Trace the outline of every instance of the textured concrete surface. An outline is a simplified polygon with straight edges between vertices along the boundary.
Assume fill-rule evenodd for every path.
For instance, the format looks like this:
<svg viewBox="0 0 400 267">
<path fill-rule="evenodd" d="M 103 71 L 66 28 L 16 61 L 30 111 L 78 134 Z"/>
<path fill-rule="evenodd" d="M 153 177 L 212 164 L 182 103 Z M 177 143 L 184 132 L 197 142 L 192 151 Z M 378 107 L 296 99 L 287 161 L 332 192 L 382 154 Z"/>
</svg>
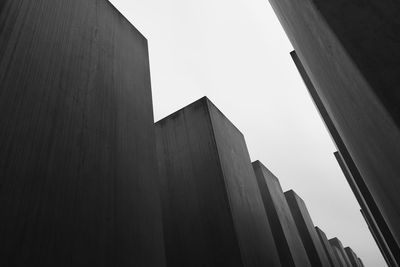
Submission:
<svg viewBox="0 0 400 267">
<path fill-rule="evenodd" d="M 163 216 L 167 259 L 170 266 L 281 266 L 274 242 L 243 135 L 229 121 L 207 98 L 203 98 L 156 123 L 157 150 L 159 159 L 160 181 L 163 209 Z"/>
<path fill-rule="evenodd" d="M 400 93 L 397 89 L 400 85 L 400 52 L 399 48 L 400 25 L 399 6 L 396 0 L 367 1 L 351 0 L 333 0 L 329 1 L 311 0 L 270 0 L 294 48 L 324 105 L 374 199 L 397 243 L 400 244 L 400 178 L 400 165 L 397 161 L 400 157 L 400 106 Z"/>
<path fill-rule="evenodd" d="M 397 255 L 396 261 L 400 261 L 400 249 L 381 212 L 378 206 L 353 160 L 344 142 L 326 109 L 303 65 L 294 50 L 291 55 L 304 81 L 309 92 L 327 127 L 336 146 L 340 152 L 334 154 L 354 194 L 360 205 L 367 215 L 373 219 L 382 235 L 389 250 L 392 255 Z"/>
<path fill-rule="evenodd" d="M 359 263 L 358 258 L 354 251 L 349 247 L 348 247 L 344 248 L 344 249 L 350 261 L 352 267 L 361 267 Z"/>
<path fill-rule="evenodd" d="M 345 263 L 345 266 L 352 267 L 349 257 L 347 255 L 341 242 L 338 238 L 331 238 L 333 239 L 329 239 L 329 243 L 330 243 L 332 247 L 336 248 L 338 253 L 339 253 L 340 257 L 342 257 Z"/>
<path fill-rule="evenodd" d="M 315 227 L 315 229 L 322 245 L 332 267 L 339 267 L 341 266 L 336 256 L 334 251 L 329 243 L 329 242 L 326 235 L 319 227 Z"/>
<path fill-rule="evenodd" d="M 164 259 L 160 204 L 156 184 L 156 161 L 148 55 L 146 39 L 106 0 L 2 0 L 0 4 L 0 237 L 0 266 L 164 266 Z"/>
<path fill-rule="evenodd" d="M 309 260 L 298 231 L 281 187 L 279 181 L 274 174 L 267 169 L 259 160 L 252 163 L 264 205 L 278 251 L 282 266 L 310 266 Z"/>
<path fill-rule="evenodd" d="M 309 259 L 312 266 L 321 266 L 326 267 L 331 266 L 328 257 L 325 252 L 322 244 L 315 230 L 314 225 L 311 218 L 306 206 L 304 202 L 292 189 L 284 193 L 286 199 L 289 207 L 292 214 L 301 238 Z"/>
</svg>

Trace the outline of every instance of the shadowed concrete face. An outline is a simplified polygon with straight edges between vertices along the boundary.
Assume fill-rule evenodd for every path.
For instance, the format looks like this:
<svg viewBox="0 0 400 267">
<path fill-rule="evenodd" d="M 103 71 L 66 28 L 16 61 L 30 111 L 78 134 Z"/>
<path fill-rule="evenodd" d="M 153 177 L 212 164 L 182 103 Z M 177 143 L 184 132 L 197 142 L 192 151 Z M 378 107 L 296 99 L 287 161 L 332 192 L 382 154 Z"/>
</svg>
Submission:
<svg viewBox="0 0 400 267">
<path fill-rule="evenodd" d="M 359 258 L 358 259 L 359 266 L 364 267 L 363 261 Z"/>
<path fill-rule="evenodd" d="M 0 4 L 0 218 L 0 266 L 165 266 L 159 198 L 156 186 L 156 164 L 152 105 L 147 44 L 145 39 L 107 0 L 3 0 Z"/>
<path fill-rule="evenodd" d="M 350 247 L 347 247 L 344 249 L 351 263 L 352 267 L 360 267 L 357 255 L 354 252 Z"/>
<path fill-rule="evenodd" d="M 331 266 L 327 256 L 319 239 L 315 230 L 314 225 L 303 200 L 292 190 L 291 190 L 284 193 L 286 199 L 294 219 L 301 238 L 312 266 Z"/>
<path fill-rule="evenodd" d="M 337 251 L 343 259 L 346 265 L 346 266 L 350 267 L 352 266 L 350 260 L 347 255 L 341 242 L 338 238 L 331 238 L 333 239 L 329 239 L 329 244 L 330 242 L 331 246 L 337 249 Z"/>
<path fill-rule="evenodd" d="M 348 265 L 345 260 L 342 253 L 341 253 L 340 249 L 335 246 L 331 246 L 333 251 L 334 251 L 334 255 L 336 256 L 338 263 L 339 261 L 339 266 L 344 267 L 350 267 L 352 266 L 348 266 Z"/>
<path fill-rule="evenodd" d="M 278 179 L 260 162 L 257 161 L 252 163 L 267 215 L 278 251 L 282 266 L 311 266 L 293 218 Z"/>
<path fill-rule="evenodd" d="M 341 266 L 328 240 L 326 235 L 320 228 L 316 227 L 315 228 L 315 229 L 326 254 L 327 255 L 330 262 L 331 266 L 338 267 L 340 267 Z"/>
<path fill-rule="evenodd" d="M 279 259 L 249 156 L 243 136 L 215 106 L 205 97 L 194 103 L 156 123 L 156 135 L 159 164 L 165 238 L 167 259 L 169 266 L 280 266 Z"/>
<path fill-rule="evenodd" d="M 351 0 L 331 0 L 327 1 L 307 0 L 269 0 L 278 16 L 292 44 L 332 121 L 362 177 L 399 248 L 400 241 L 400 178 L 400 165 L 397 161 L 400 157 L 400 94 L 398 89 L 400 85 L 400 53 L 398 36 L 400 36 L 400 17 L 398 13 L 398 0 L 367 1 Z"/>
</svg>

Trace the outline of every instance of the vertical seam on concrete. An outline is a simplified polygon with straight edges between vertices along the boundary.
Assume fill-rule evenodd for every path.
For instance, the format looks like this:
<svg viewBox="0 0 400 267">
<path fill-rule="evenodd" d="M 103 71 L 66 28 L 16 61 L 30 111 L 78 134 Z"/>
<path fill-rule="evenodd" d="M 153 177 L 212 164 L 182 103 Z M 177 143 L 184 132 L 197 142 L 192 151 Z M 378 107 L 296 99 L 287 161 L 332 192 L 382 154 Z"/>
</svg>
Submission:
<svg viewBox="0 0 400 267">
<path fill-rule="evenodd" d="M 225 185 L 225 189 L 224 191 L 228 201 L 228 208 L 230 211 L 230 216 L 232 221 L 233 227 L 235 234 L 235 239 L 237 240 L 237 244 L 240 252 L 241 258 L 241 264 L 242 266 L 246 266 L 245 261 L 246 263 L 246 261 L 242 248 L 241 244 L 241 240 L 239 240 L 236 224 L 234 218 L 235 214 L 234 216 L 231 206 L 231 200 L 226 181 L 225 176 L 221 162 L 221 159 L 218 146 L 216 139 L 214 128 L 214 125 L 212 115 L 210 109 L 212 108 L 208 99 L 204 98 L 206 102 L 206 111 L 208 115 L 208 119 L 210 120 L 211 130 L 212 141 L 214 142 L 214 147 L 216 148 L 216 152 L 218 159 L 218 163 L 219 171 L 221 172 L 224 185 Z"/>
</svg>

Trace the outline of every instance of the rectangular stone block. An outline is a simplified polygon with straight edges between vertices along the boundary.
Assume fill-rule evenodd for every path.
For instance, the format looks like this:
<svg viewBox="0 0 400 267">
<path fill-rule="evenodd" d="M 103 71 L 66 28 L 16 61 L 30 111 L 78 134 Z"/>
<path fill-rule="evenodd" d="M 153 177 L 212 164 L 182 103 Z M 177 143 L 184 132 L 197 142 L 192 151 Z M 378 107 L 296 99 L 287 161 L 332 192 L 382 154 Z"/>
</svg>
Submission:
<svg viewBox="0 0 400 267">
<path fill-rule="evenodd" d="M 259 161 L 256 161 L 252 163 L 264 205 L 278 251 L 282 266 L 310 266 L 307 254 L 302 242 L 282 189 L 278 179 Z"/>
<path fill-rule="evenodd" d="M 341 242 L 338 238 L 331 238 L 333 239 L 329 239 L 329 244 L 330 242 L 331 246 L 335 248 L 337 253 L 338 253 L 338 256 L 343 259 L 343 261 L 347 267 L 352 267 L 350 260 L 346 252 L 345 251 L 343 246 Z"/>
<path fill-rule="evenodd" d="M 0 266 L 133 266 L 152 267 L 165 266 L 160 204 L 155 181 L 157 176 L 156 168 L 155 141 L 147 41 L 107 0 L 1 0 L 0 5 L 0 220 Z"/>
<path fill-rule="evenodd" d="M 243 135 L 207 98 L 203 98 L 156 123 L 156 135 L 159 164 L 164 228 L 167 260 L 169 266 L 244 266 L 248 267 L 269 266 L 281 266 L 274 242 Z"/>
<path fill-rule="evenodd" d="M 400 178 L 400 165 L 397 161 L 400 157 L 400 114 L 399 110 L 400 96 L 398 89 L 400 85 L 400 53 L 398 36 L 400 36 L 400 17 L 398 13 L 398 0 L 367 1 L 351 0 L 330 0 L 326 1 L 308 0 L 269 0 L 273 7 L 295 50 L 330 117 L 347 148 L 365 183 L 399 247 L 400 243 Z"/>
<path fill-rule="evenodd" d="M 341 265 L 336 256 L 334 251 L 329 243 L 329 242 L 326 235 L 319 227 L 315 227 L 316 232 L 327 256 L 332 267 L 340 267 Z"/>
<path fill-rule="evenodd" d="M 320 266 L 322 267 L 331 266 L 331 265 L 315 230 L 314 225 L 304 202 L 292 189 L 284 193 L 286 199 L 295 222 L 307 254 L 312 266 Z"/>
</svg>

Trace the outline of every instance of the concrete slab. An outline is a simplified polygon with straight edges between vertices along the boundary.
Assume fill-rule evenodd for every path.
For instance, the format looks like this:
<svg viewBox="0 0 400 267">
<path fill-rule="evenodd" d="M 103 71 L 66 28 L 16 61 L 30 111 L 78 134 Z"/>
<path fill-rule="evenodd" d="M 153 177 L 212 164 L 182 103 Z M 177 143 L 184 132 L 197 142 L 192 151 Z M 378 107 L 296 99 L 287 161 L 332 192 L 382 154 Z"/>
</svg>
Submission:
<svg viewBox="0 0 400 267">
<path fill-rule="evenodd" d="M 285 266 L 310 266 L 310 262 L 291 213 L 279 181 L 274 174 L 267 169 L 259 160 L 252 163 L 267 215 L 278 251 L 282 265 Z"/>
<path fill-rule="evenodd" d="M 336 248 L 338 252 L 344 260 L 346 266 L 351 267 L 352 267 L 352 265 L 348 256 L 347 255 L 341 242 L 338 238 L 331 238 L 333 239 L 329 239 L 329 244 L 330 242 L 331 246 Z"/>
<path fill-rule="evenodd" d="M 330 262 L 331 266 L 338 267 L 340 267 L 341 266 L 328 240 L 326 235 L 319 227 L 315 227 L 315 229 L 320 240 L 323 246 L 325 252 Z"/>
<path fill-rule="evenodd" d="M 357 256 L 354 252 L 350 247 L 345 247 L 344 249 L 351 263 L 352 267 L 362 267 L 359 265 L 359 261 Z"/>
<path fill-rule="evenodd" d="M 203 98 L 156 123 L 157 148 L 158 152 L 166 248 L 168 266 L 174 266 L 280 266 L 278 255 L 243 135 L 207 98 Z"/>
<path fill-rule="evenodd" d="M 316 232 L 311 218 L 306 206 L 304 202 L 292 189 L 284 193 L 286 199 L 292 214 L 304 246 L 312 266 L 331 266 L 328 257 L 325 252 Z"/>
</svg>

